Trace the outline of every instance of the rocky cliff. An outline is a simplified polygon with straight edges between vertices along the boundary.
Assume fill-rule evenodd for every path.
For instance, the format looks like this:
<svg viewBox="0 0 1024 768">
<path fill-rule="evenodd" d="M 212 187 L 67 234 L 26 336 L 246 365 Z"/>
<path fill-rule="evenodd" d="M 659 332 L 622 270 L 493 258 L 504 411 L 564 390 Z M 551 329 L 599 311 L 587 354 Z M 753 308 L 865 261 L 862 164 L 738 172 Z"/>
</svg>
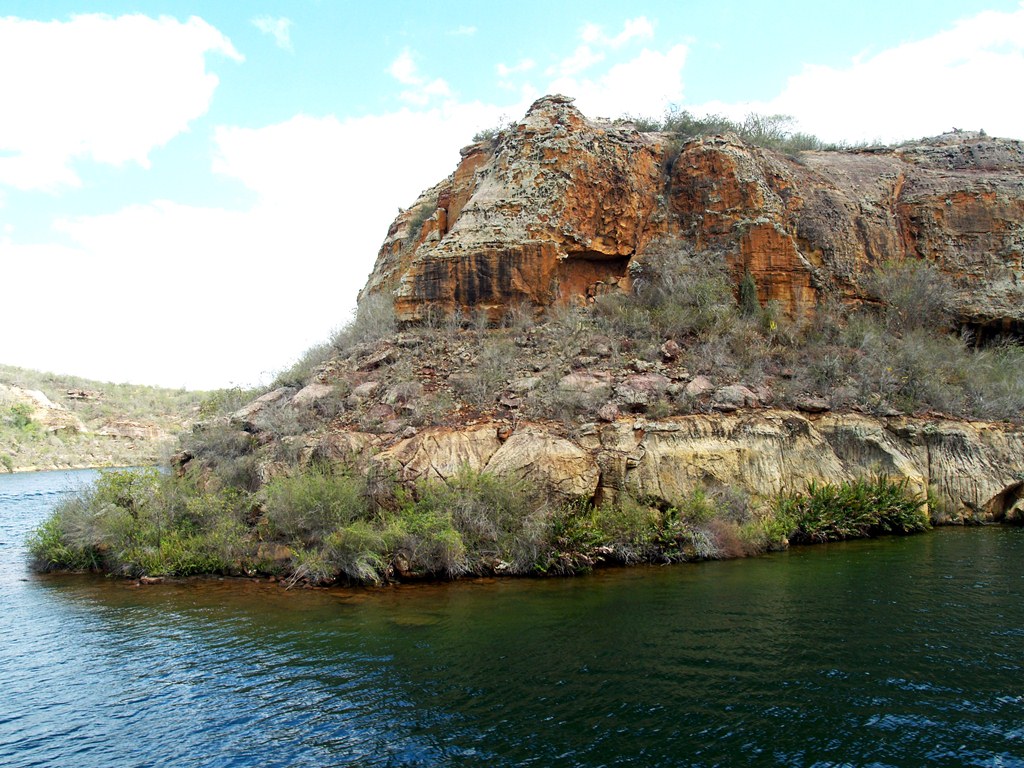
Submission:
<svg viewBox="0 0 1024 768">
<path fill-rule="evenodd" d="M 750 272 L 762 302 L 777 301 L 789 315 L 810 309 L 827 296 L 847 301 L 873 300 L 863 281 L 873 266 L 888 260 L 926 259 L 954 279 L 958 321 L 974 328 L 1019 330 L 1024 320 L 1024 144 L 971 132 L 956 132 L 910 144 L 845 151 L 809 151 L 789 156 L 743 143 L 731 135 L 680 140 L 668 133 L 642 133 L 629 123 L 588 120 L 563 96 L 538 99 L 523 119 L 495 137 L 466 147 L 455 173 L 425 193 L 393 222 L 363 294 L 393 297 L 400 320 L 421 320 L 433 311 L 486 310 L 496 319 L 509 307 L 524 303 L 537 307 L 581 301 L 626 287 L 652 243 L 669 236 L 721 255 L 738 279 Z"/>
<path fill-rule="evenodd" d="M 951 287 L 948 310 L 962 328 L 1013 334 L 1024 328 L 1024 144 L 963 131 L 901 146 L 784 154 L 748 144 L 731 135 L 691 138 L 639 131 L 632 124 L 588 120 L 563 96 L 538 99 L 523 120 L 492 138 L 466 147 L 455 173 L 420 196 L 391 226 L 359 303 L 377 330 L 339 337 L 326 361 L 231 415 L 223 424 L 231 435 L 201 439 L 182 458 L 214 466 L 212 444 L 240 447 L 223 466 L 252 468 L 251 486 L 321 460 L 413 484 L 423 480 L 449 481 L 464 469 L 527 479 L 559 500 L 615 501 L 625 496 L 667 509 L 699 489 L 737 489 L 755 503 L 813 480 L 840 482 L 876 473 L 899 477 L 930 497 L 935 521 L 1021 519 L 1024 487 L 1023 391 L 1019 347 L 978 350 L 918 314 L 930 296 L 911 294 L 893 321 L 871 279 L 882 262 L 925 264 Z M 653 294 L 637 298 L 672 263 L 682 270 Z M 742 313 L 736 307 L 743 282 L 758 293 Z M 690 255 L 675 263 L 664 258 L 666 242 Z"/>
</svg>

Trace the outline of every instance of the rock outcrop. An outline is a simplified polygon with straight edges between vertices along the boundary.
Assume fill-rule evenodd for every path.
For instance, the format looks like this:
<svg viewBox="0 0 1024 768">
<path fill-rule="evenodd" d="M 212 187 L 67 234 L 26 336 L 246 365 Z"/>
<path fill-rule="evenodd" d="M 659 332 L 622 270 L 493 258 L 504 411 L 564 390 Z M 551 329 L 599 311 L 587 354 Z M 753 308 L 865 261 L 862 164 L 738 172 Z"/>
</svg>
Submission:
<svg viewBox="0 0 1024 768">
<path fill-rule="evenodd" d="M 629 287 L 631 271 L 652 244 L 667 236 L 722 255 L 738 279 L 748 272 L 754 277 L 761 302 L 775 300 L 791 314 L 811 308 L 825 295 L 851 301 L 869 299 L 863 279 L 873 266 L 888 260 L 924 259 L 953 277 L 958 288 L 956 308 L 961 323 L 1016 331 L 1024 327 L 1024 143 L 960 131 L 906 145 L 842 151 L 809 151 L 790 156 L 746 144 L 732 134 L 679 141 L 669 134 L 639 132 L 630 124 L 588 120 L 563 96 L 538 99 L 523 119 L 495 138 L 465 147 L 457 171 L 424 194 L 393 222 L 363 294 L 393 297 L 400 320 L 417 320 L 438 312 L 485 310 L 494 319 L 516 304 L 542 307 Z"/>
<path fill-rule="evenodd" d="M 52 401 L 41 391 L 0 384 L 0 406 L 7 405 L 8 407 L 18 405 L 22 406 L 26 417 L 39 426 L 41 430 L 47 433 L 66 433 L 77 434 L 85 431 L 85 427 L 78 417 L 63 406 Z"/>
<path fill-rule="evenodd" d="M 539 425 L 529 425 L 506 436 L 502 423 L 485 422 L 462 428 L 428 427 L 375 453 L 367 448 L 381 445 L 380 436 L 357 432 L 344 433 L 346 450 L 329 452 L 366 472 L 392 475 L 406 481 L 428 480 L 449 481 L 465 469 L 521 478 L 545 487 L 556 501 L 580 498 L 612 503 L 623 493 L 663 506 L 682 504 L 698 489 L 731 488 L 760 501 L 787 490 L 802 490 L 809 481 L 837 483 L 876 474 L 906 479 L 913 490 L 930 496 L 932 520 L 938 523 L 1024 520 L 1024 477 L 1019 470 L 1024 452 L 1024 432 L 1006 425 L 983 422 L 957 422 L 901 417 L 883 419 L 857 414 L 825 414 L 813 416 L 783 409 L 672 417 L 660 420 L 618 419 L 610 423 L 588 425 L 572 440 Z M 326 441 L 336 447 L 338 435 Z"/>
<path fill-rule="evenodd" d="M 326 460 L 403 482 L 450 481 L 466 470 L 526 479 L 557 501 L 613 502 L 626 496 L 664 508 L 684 504 L 698 489 L 733 488 L 760 502 L 813 481 L 842 482 L 877 473 L 902 479 L 928 497 L 937 523 L 1024 519 L 1024 433 L 1014 408 L 973 411 L 950 395 L 958 413 L 1007 421 L 956 420 L 907 396 L 901 413 L 878 391 L 880 376 L 917 378 L 922 366 L 858 368 L 843 361 L 867 356 L 863 345 L 831 349 L 806 388 L 791 367 L 795 358 L 745 361 L 713 340 L 655 335 L 643 340 L 630 331 L 583 330 L 585 312 L 561 312 L 538 324 L 523 309 L 586 302 L 604 293 L 630 289 L 666 241 L 721 257 L 739 282 L 751 274 L 761 302 L 773 301 L 794 316 L 830 297 L 857 307 L 872 300 L 865 277 L 886 260 L 925 260 L 955 279 L 958 322 L 1019 333 L 1024 325 L 1024 144 L 962 131 L 898 147 L 784 154 L 752 146 L 729 134 L 681 141 L 669 134 L 639 132 L 630 124 L 588 120 L 563 96 L 538 99 L 524 119 L 492 139 L 466 147 L 456 173 L 425 193 L 393 222 L 361 298 L 382 297 L 410 327 L 390 337 L 353 343 L 322 364 L 302 389 L 281 386 L 234 413 L 226 423 L 256 436 L 265 477 L 290 469 L 273 450 L 275 439 L 305 461 Z M 513 310 L 505 327 L 414 322 L 481 310 L 492 322 Z M 753 355 L 769 356 L 776 342 L 751 327 L 732 344 L 761 340 Z M 1013 404 L 1019 385 L 990 390 Z"/>
</svg>

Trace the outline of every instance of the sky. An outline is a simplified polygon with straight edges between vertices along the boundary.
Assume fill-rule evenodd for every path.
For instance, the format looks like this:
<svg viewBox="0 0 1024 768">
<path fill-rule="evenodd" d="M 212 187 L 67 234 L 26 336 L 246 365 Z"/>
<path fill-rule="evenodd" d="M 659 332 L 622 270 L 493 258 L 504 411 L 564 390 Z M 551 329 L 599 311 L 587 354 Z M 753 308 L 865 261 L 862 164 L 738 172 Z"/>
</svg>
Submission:
<svg viewBox="0 0 1024 768">
<path fill-rule="evenodd" d="M 348 0 L 96 1 L 0 0 L 0 363 L 112 381 L 201 389 L 264 384 L 351 319 L 356 299 L 396 212 L 453 171 L 474 132 L 521 118 L 532 101 L 548 92 L 569 95 L 588 117 L 659 116 L 669 107 L 741 118 L 750 112 L 792 115 L 798 128 L 830 141 L 901 141 L 959 128 L 1024 139 L 1024 1 L 963 0 L 712 2 L 479 2 L 356 2 Z"/>
</svg>

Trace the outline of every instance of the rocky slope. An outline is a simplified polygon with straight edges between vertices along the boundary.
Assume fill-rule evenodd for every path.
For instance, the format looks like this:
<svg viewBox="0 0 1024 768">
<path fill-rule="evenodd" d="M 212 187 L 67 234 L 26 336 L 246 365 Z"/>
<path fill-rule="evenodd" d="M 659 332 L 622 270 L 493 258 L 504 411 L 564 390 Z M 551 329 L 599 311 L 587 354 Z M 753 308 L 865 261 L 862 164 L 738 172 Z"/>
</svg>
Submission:
<svg viewBox="0 0 1024 768">
<path fill-rule="evenodd" d="M 125 384 L 105 383 L 0 365 L 0 472 L 68 468 L 145 465 L 163 461 L 176 445 L 176 435 L 198 417 L 200 403 L 206 394 Z"/>
<path fill-rule="evenodd" d="M 401 320 L 423 319 L 432 311 L 487 309 L 496 320 L 507 307 L 521 303 L 542 307 L 561 301 L 579 301 L 626 286 L 652 243 L 669 236 L 721 254 L 738 278 L 748 271 L 754 278 L 761 301 L 776 300 L 790 314 L 807 310 L 828 295 L 848 301 L 871 299 L 862 279 L 872 266 L 886 260 L 925 259 L 956 279 L 958 319 L 977 328 L 1019 329 L 1024 318 L 1024 144 L 971 132 L 956 132 L 904 146 L 800 153 L 791 157 L 745 144 L 732 135 L 680 140 L 668 134 L 642 133 L 630 125 L 588 120 L 563 96 L 538 99 L 524 119 L 495 138 L 468 146 L 455 173 L 425 193 L 393 222 L 363 294 L 393 296 Z"/>
<path fill-rule="evenodd" d="M 802 489 L 809 480 L 836 483 L 879 474 L 908 479 L 911 488 L 931 498 L 934 522 L 1024 520 L 1024 430 L 1011 423 L 832 411 L 813 400 L 798 410 L 764 403 L 752 389 L 736 384 L 719 385 L 664 363 L 643 374 L 631 369 L 604 369 L 593 362 L 588 370 L 565 372 L 544 392 L 546 374 L 515 377 L 516 364 L 507 364 L 514 377 L 496 383 L 498 394 L 473 401 L 458 384 L 458 372 L 446 373 L 446 364 L 406 333 L 397 347 L 386 341 L 359 346 L 321 370 L 317 380 L 301 389 L 279 388 L 232 415 L 229 428 L 252 435 L 261 446 L 259 472 L 262 479 L 288 471 L 289 462 L 326 461 L 374 476 L 399 479 L 411 486 L 422 481 L 450 481 L 466 469 L 525 479 L 562 503 L 582 498 L 598 503 L 619 501 L 624 494 L 663 508 L 682 504 L 698 489 L 731 491 L 757 504 L 780 492 Z M 690 414 L 657 415 L 671 387 Z M 544 403 L 568 397 L 558 419 L 544 417 Z M 445 355 L 457 369 L 465 340 L 446 345 Z M 583 394 L 599 405 L 597 414 L 577 406 Z"/>
<path fill-rule="evenodd" d="M 464 468 L 525 478 L 561 500 L 613 501 L 624 494 L 664 508 L 681 502 L 697 488 L 731 488 L 756 501 L 814 480 L 838 482 L 875 473 L 901 477 L 930 498 L 935 521 L 1022 519 L 1024 433 L 1019 426 L 1021 382 L 1014 357 L 976 357 L 950 375 L 966 393 L 960 400 L 922 397 L 933 362 L 912 356 L 943 334 L 882 323 L 840 343 L 823 306 L 870 307 L 881 303 L 869 280 L 878 264 L 890 261 L 930 264 L 953 285 L 949 306 L 956 322 L 979 335 L 1024 329 L 1024 144 L 962 131 L 898 147 L 779 154 L 727 135 L 680 140 L 671 134 L 638 132 L 632 125 L 588 120 L 563 96 L 537 100 L 523 120 L 493 138 L 466 147 L 455 173 L 425 193 L 393 222 L 360 299 L 361 308 L 383 307 L 400 325 L 344 345 L 299 386 L 281 386 L 233 414 L 222 426 L 256 447 L 256 484 L 299 463 L 326 461 L 409 482 L 452 479 Z M 728 331 L 694 326 L 675 334 L 656 328 L 645 337 L 571 308 L 595 305 L 651 279 L 666 241 L 725 267 L 735 291 L 749 274 L 757 291 L 759 320 L 721 314 Z M 999 396 L 967 380 L 984 365 L 1001 375 Z M 980 413 L 1003 397 L 1002 422 L 951 418 L 958 413 Z M 181 457 L 209 461 L 210 452 L 199 444 Z M 903 334 L 898 359 L 884 356 Z M 822 359 L 803 360 L 828 343 Z"/>
</svg>

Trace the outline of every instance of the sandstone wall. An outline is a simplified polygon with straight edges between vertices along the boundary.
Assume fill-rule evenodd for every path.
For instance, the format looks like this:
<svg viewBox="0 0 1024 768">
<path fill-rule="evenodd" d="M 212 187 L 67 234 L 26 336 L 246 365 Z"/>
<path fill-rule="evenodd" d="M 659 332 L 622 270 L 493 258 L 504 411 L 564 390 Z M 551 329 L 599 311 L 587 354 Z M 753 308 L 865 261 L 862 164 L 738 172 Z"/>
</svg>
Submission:
<svg viewBox="0 0 1024 768">
<path fill-rule="evenodd" d="M 655 421 L 629 419 L 587 428 L 576 439 L 565 438 L 538 424 L 524 425 L 508 434 L 507 425 L 486 422 L 461 429 L 431 427 L 383 448 L 377 436 L 346 433 L 346 445 L 377 446 L 381 450 L 343 452 L 343 460 L 412 482 L 422 479 L 445 481 L 464 469 L 526 478 L 562 501 L 579 497 L 610 502 L 624 492 L 665 505 L 678 504 L 697 488 L 731 487 L 744 490 L 755 502 L 785 490 L 802 490 L 809 481 L 838 482 L 879 473 L 908 480 L 911 487 L 939 501 L 930 511 L 935 522 L 992 521 L 1024 517 L 1024 431 L 1001 424 L 899 418 L 879 419 L 857 414 L 823 414 L 815 417 L 783 410 L 752 410 L 726 414 L 682 416 Z"/>
<path fill-rule="evenodd" d="M 956 278 L 961 321 L 1018 329 L 1024 318 L 1024 151 L 1021 143 L 962 131 L 900 147 L 838 152 L 805 152 L 789 156 L 751 146 L 728 134 L 680 143 L 668 134 L 640 133 L 630 125 L 588 120 L 563 96 L 538 99 L 523 120 L 494 140 L 468 146 L 455 173 L 430 190 L 393 222 L 364 292 L 392 296 L 401 319 L 415 321 L 429 312 L 482 309 L 497 317 L 509 306 L 524 303 L 540 307 L 560 301 L 577 301 L 628 285 L 629 266 L 658 238 L 676 237 L 697 248 L 718 251 L 739 277 L 748 270 L 755 278 L 762 301 L 776 300 L 791 313 L 812 306 L 824 292 L 849 300 L 863 299 L 862 277 L 874 265 L 890 259 L 926 259 Z"/>
</svg>

